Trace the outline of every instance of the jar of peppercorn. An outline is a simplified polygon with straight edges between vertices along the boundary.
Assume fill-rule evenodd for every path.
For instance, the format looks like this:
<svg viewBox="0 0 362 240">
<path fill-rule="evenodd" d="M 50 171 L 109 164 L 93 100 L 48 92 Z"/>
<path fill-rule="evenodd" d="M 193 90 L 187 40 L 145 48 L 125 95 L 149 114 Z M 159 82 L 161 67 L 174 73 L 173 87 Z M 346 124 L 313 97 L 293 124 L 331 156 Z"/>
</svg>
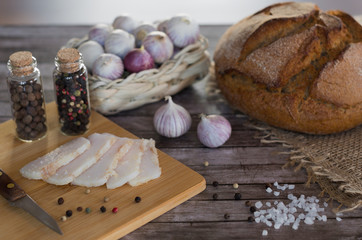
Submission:
<svg viewBox="0 0 362 240">
<path fill-rule="evenodd" d="M 59 50 L 55 59 L 55 65 L 56 67 L 53 74 L 59 118 L 59 120 L 61 127 L 61 132 L 67 135 L 77 135 L 85 133 L 88 129 L 90 121 L 90 105 L 88 87 L 88 75 L 87 70 L 83 62 L 82 56 L 75 48 L 66 48 Z"/>
<path fill-rule="evenodd" d="M 38 140 L 46 136 L 47 130 L 45 108 L 41 76 L 38 68 L 36 59 L 33 57 L 31 52 L 27 51 L 22 51 L 11 54 L 7 65 L 9 72 L 7 80 L 8 88 L 10 93 L 10 97 L 13 119 L 16 124 L 16 136 L 21 140 L 27 142 Z"/>
</svg>

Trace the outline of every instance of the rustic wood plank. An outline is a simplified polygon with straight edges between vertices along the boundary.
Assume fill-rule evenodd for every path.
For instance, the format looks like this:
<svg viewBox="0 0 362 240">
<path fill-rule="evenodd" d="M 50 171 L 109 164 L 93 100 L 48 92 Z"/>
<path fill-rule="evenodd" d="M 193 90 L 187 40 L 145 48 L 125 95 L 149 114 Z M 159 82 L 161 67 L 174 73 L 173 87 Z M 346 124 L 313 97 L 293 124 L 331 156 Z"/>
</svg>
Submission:
<svg viewBox="0 0 362 240">
<path fill-rule="evenodd" d="M 229 213 L 230 217 L 229 221 L 246 221 L 248 217 L 253 215 L 250 211 L 250 207 L 245 206 L 245 201 L 243 200 L 238 201 L 234 200 L 226 201 L 225 200 L 219 201 L 191 201 L 186 202 L 154 220 L 152 222 L 174 222 L 172 223 L 181 222 L 220 222 L 225 221 L 224 215 Z M 336 219 L 336 214 L 331 210 L 334 208 L 328 207 L 324 208 L 322 204 L 319 205 L 325 210 L 319 213 L 321 216 L 326 215 L 330 219 Z M 343 214 L 342 219 L 351 218 L 362 217 L 362 210 L 356 210 L 358 211 L 347 212 Z M 276 200 L 272 199 L 265 199 L 261 202 L 270 202 L 274 208 L 273 202 Z M 297 217 L 301 213 L 306 213 L 298 208 L 298 212 L 293 215 Z M 281 201 L 287 204 L 291 201 L 283 199 L 284 200 L 278 200 L 279 203 Z M 357 220 L 362 223 L 362 219 Z M 257 200 L 250 200 L 254 202 Z M 263 209 L 269 209 L 267 208 L 260 208 Z"/>
<path fill-rule="evenodd" d="M 280 183 L 305 183 L 307 180 L 307 176 L 304 170 L 296 172 L 292 169 L 282 169 L 282 165 L 275 165 L 272 164 L 268 165 L 253 165 L 225 166 L 207 166 L 209 167 L 194 165 L 196 166 L 190 166 L 191 168 L 205 177 L 207 184 L 211 184 L 212 182 L 216 181 L 220 184 L 231 184 L 235 183 L 244 184 L 264 184 L 267 182 L 274 182 L 276 181 Z"/>
<path fill-rule="evenodd" d="M 276 153 L 286 151 L 283 147 L 272 147 L 266 146 L 268 147 L 243 147 L 221 148 L 211 150 L 207 148 L 189 148 L 185 149 L 166 148 L 162 148 L 162 150 L 171 156 L 175 157 L 178 160 L 189 166 L 196 165 L 204 165 L 205 160 L 206 162 L 207 160 L 210 166 L 221 165 L 235 166 L 246 165 L 281 164 L 285 164 L 287 159 L 287 155 L 279 155 Z"/>
<path fill-rule="evenodd" d="M 196 222 L 186 223 L 154 223 L 152 222 L 142 227 L 138 230 L 124 237 L 125 240 L 142 239 L 160 239 L 160 235 L 164 239 L 209 239 L 207 240 L 219 239 L 284 239 L 288 240 L 293 239 L 306 239 L 310 240 L 331 239 L 362 239 L 362 233 L 361 222 L 354 219 L 346 219 L 339 222 L 331 219 L 326 222 L 318 222 L 313 225 L 309 225 L 301 224 L 297 232 L 290 227 L 281 227 L 279 230 L 271 229 L 262 224 L 250 223 L 245 221 L 239 222 L 231 222 L 226 221 L 211 223 L 200 223 Z M 268 237 L 262 237 L 262 232 L 264 229 L 268 229 Z"/>
<path fill-rule="evenodd" d="M 192 201 L 208 201 L 213 200 L 213 194 L 217 193 L 218 195 L 217 200 L 230 200 L 234 198 L 234 193 L 241 193 L 243 200 L 249 200 L 253 201 L 257 200 L 274 199 L 273 200 L 283 199 L 287 199 L 287 194 L 291 193 L 296 196 L 303 194 L 306 196 L 316 196 L 320 194 L 321 190 L 318 184 L 312 184 L 308 187 L 303 183 L 288 183 L 295 185 L 295 190 L 290 190 L 280 191 L 280 195 L 277 197 L 272 194 L 267 193 L 265 184 L 239 184 L 238 188 L 234 190 L 232 182 L 229 184 L 219 184 L 216 188 L 212 184 L 208 184 L 205 190 L 197 196 L 193 197 Z M 324 195 L 323 197 L 318 197 L 321 199 L 328 199 L 328 195 Z"/>
<path fill-rule="evenodd" d="M 117 116 L 109 116 L 108 118 L 124 128 L 134 128 L 140 131 L 149 131 L 154 129 L 153 120 L 154 116 L 132 116 L 126 115 L 121 117 Z M 250 128 L 245 125 L 247 118 L 241 114 L 237 115 L 233 114 L 224 114 L 224 117 L 230 122 L 233 131 L 244 130 L 250 130 Z M 194 114 L 190 116 L 192 117 L 192 122 L 191 126 L 190 131 L 197 131 L 197 126 L 201 120 L 198 114 Z"/>
</svg>

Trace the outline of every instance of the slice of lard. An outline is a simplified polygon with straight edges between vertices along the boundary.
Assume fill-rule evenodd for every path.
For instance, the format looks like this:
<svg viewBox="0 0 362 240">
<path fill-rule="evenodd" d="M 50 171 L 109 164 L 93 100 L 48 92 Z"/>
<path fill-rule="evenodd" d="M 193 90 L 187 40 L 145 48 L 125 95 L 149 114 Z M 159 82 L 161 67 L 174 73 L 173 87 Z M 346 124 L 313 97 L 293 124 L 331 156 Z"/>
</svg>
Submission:
<svg viewBox="0 0 362 240">
<path fill-rule="evenodd" d="M 127 153 L 131 149 L 133 142 L 131 139 L 125 138 L 117 138 L 116 142 L 112 146 L 96 163 L 82 173 L 82 174 L 75 178 L 72 184 L 81 186 L 90 187 L 96 187 L 105 184 L 111 175 L 114 174 L 114 170 L 119 162 Z"/>
<path fill-rule="evenodd" d="M 20 169 L 20 173 L 25 177 L 31 179 L 45 179 L 52 175 L 61 167 L 67 164 L 76 158 L 85 151 L 90 148 L 90 141 L 84 137 L 80 137 L 72 140 L 64 144 L 43 156 L 38 158 L 35 160 L 27 164 L 22 168 Z"/>
<path fill-rule="evenodd" d="M 129 181 L 128 184 L 132 186 L 137 186 L 146 183 L 151 180 L 158 178 L 161 174 L 161 169 L 159 166 L 158 156 L 156 147 L 155 146 L 155 142 L 153 139 L 149 139 L 147 145 L 143 155 L 141 159 L 140 168 L 140 173 L 134 178 Z"/>
<path fill-rule="evenodd" d="M 134 140 L 133 139 L 134 143 L 129 151 L 118 163 L 118 164 L 114 170 L 114 174 L 109 178 L 106 184 L 108 189 L 113 189 L 122 186 L 130 180 L 136 177 L 140 172 L 140 165 L 142 157 L 148 141 L 141 139 L 143 140 Z"/>
<path fill-rule="evenodd" d="M 46 179 L 42 179 L 49 183 L 57 185 L 64 185 L 70 183 L 87 169 L 97 162 L 101 157 L 104 154 L 109 150 L 116 140 L 116 136 L 94 133 L 88 137 L 91 144 L 91 147 L 86 151 L 68 164 L 58 169 L 55 174 Z"/>
</svg>

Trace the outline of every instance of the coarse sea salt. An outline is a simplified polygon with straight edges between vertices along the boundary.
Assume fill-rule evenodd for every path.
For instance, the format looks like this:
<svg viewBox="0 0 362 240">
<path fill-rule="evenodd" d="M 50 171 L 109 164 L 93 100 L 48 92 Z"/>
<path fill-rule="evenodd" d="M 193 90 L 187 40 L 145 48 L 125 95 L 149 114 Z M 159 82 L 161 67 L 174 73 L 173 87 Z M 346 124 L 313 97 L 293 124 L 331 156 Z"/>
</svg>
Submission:
<svg viewBox="0 0 362 240">
<path fill-rule="evenodd" d="M 268 235 L 268 231 L 267 230 L 263 230 L 262 235 L 263 236 L 267 236 Z"/>
<path fill-rule="evenodd" d="M 316 196 L 306 196 L 302 193 L 299 197 L 295 196 L 290 192 L 287 197 L 290 202 L 286 202 L 274 200 L 274 208 L 270 202 L 266 202 L 264 206 L 268 207 L 268 209 L 262 209 L 263 203 L 259 201 L 255 203 L 255 207 L 259 209 L 258 211 L 254 212 L 255 220 L 256 223 L 263 223 L 270 227 L 275 227 L 273 228 L 278 229 L 284 226 L 291 226 L 296 231 L 303 220 L 304 224 L 311 225 L 315 223 L 315 221 L 322 221 L 326 223 L 327 219 L 326 215 L 320 215 L 325 209 L 328 205 L 328 203 L 324 202 L 322 207 L 319 205 L 320 201 Z M 289 184 L 285 184 L 282 186 L 275 182 L 274 187 L 282 191 L 295 189 L 295 185 Z M 276 191 L 269 187 L 266 190 L 269 194 L 272 193 L 276 196 L 280 196 L 280 191 Z M 339 217 L 343 214 L 336 214 L 336 220 L 339 221 L 343 220 Z M 264 229 L 263 236 L 264 236 Z"/>
<path fill-rule="evenodd" d="M 260 202 L 262 201 L 259 201 L 255 203 L 255 207 L 259 209 L 260 208 L 264 205 Z"/>
</svg>

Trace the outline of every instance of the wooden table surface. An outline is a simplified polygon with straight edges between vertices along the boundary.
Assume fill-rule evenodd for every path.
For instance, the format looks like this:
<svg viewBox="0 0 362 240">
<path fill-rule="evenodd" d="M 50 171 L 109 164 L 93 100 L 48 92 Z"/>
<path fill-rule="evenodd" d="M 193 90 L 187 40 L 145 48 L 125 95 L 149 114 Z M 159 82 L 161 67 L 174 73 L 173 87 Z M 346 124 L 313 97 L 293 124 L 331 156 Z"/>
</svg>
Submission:
<svg viewBox="0 0 362 240">
<path fill-rule="evenodd" d="M 135 110 L 128 111 L 108 117 L 114 122 L 133 133 L 139 137 L 155 139 L 158 148 L 190 167 L 204 176 L 207 182 L 207 187 L 205 191 L 128 235 L 123 239 L 291 239 L 362 239 L 362 209 L 346 213 L 342 217 L 342 221 L 337 221 L 331 206 L 337 207 L 337 202 L 330 203 L 324 213 L 328 218 L 327 222 L 316 221 L 314 225 L 308 225 L 301 223 L 298 230 L 293 230 L 291 226 L 283 226 L 278 230 L 269 227 L 262 223 L 248 222 L 248 217 L 252 215 L 244 203 L 248 200 L 254 203 L 258 201 L 267 202 L 281 201 L 288 202 L 287 196 L 289 192 L 295 195 L 318 196 L 321 190 L 317 184 L 312 184 L 309 188 L 305 186 L 307 175 L 304 170 L 296 172 L 292 168 L 282 169 L 286 161 L 286 155 L 278 155 L 277 152 L 286 151 L 281 146 L 261 144 L 255 137 L 259 132 L 250 129 L 242 125 L 248 120 L 241 113 L 231 109 L 225 101 L 218 95 L 210 97 L 205 93 L 205 82 L 201 81 L 186 89 L 173 97 L 175 103 L 182 105 L 192 114 L 192 126 L 190 131 L 183 136 L 176 139 L 169 139 L 159 136 L 155 131 L 152 124 L 153 114 L 164 102 L 150 104 Z M 54 101 L 53 85 L 51 76 L 54 66 L 54 57 L 61 46 L 65 44 L 67 40 L 73 37 L 81 37 L 88 32 L 89 26 L 0 26 L 0 122 L 8 121 L 11 117 L 10 106 L 7 93 L 6 78 L 8 73 L 6 63 L 10 54 L 20 50 L 30 50 L 37 59 L 42 74 L 47 102 Z M 213 114 L 221 114 L 229 120 L 233 129 L 231 138 L 221 147 L 217 149 L 209 149 L 205 147 L 198 141 L 196 131 L 200 113 Z M 201 26 L 201 33 L 209 39 L 209 50 L 212 54 L 218 39 L 228 26 Z M 265 184 L 276 182 L 284 184 L 295 184 L 295 189 L 291 191 L 284 191 L 277 197 L 265 192 Z M 234 199 L 234 193 L 241 193 L 242 199 L 238 201 Z M 268 230 L 268 236 L 263 238 L 262 233 L 264 229 Z M 233 188 L 234 182 L 239 184 L 238 190 Z M 219 195 L 217 200 L 212 200 L 215 193 Z M 214 181 L 218 181 L 218 187 L 213 186 Z M 204 166 L 205 161 L 209 161 L 209 166 Z M 225 214 L 229 215 L 229 219 L 225 219 Z M 326 198 L 320 198 L 322 202 Z"/>
</svg>

